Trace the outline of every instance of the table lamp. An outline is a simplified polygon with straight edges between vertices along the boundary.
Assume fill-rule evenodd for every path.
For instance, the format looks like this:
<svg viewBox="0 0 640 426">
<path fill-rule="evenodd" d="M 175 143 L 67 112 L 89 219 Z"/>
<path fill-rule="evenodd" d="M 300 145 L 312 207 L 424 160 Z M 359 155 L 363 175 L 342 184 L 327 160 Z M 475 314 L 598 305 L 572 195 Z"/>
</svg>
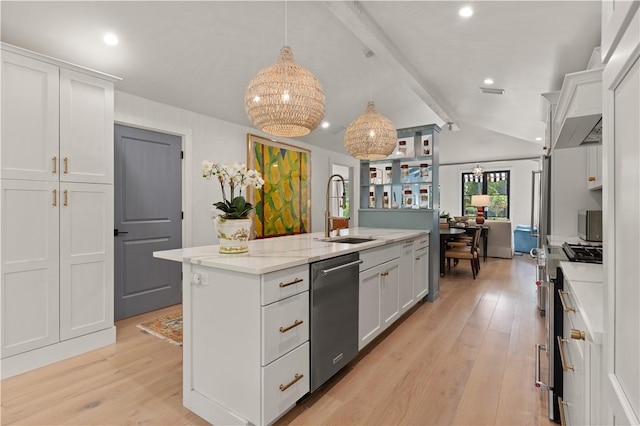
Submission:
<svg viewBox="0 0 640 426">
<path fill-rule="evenodd" d="M 483 214 L 484 208 L 490 204 L 490 196 L 485 194 L 478 195 L 471 195 L 471 205 L 478 208 L 478 212 L 476 222 L 478 224 L 483 224 L 485 220 Z"/>
</svg>

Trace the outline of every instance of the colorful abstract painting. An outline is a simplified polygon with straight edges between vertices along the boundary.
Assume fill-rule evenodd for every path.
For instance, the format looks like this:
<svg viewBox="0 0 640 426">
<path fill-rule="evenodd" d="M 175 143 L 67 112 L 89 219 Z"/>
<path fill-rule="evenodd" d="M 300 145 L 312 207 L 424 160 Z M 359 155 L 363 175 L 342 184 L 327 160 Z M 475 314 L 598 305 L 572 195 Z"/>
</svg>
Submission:
<svg viewBox="0 0 640 426">
<path fill-rule="evenodd" d="M 265 183 L 261 189 L 253 191 L 251 199 L 255 206 L 254 225 L 256 238 L 263 238 L 304 233 L 309 232 L 310 218 L 310 151 L 305 149 L 277 142 L 254 135 L 248 134 L 248 165 L 261 173 Z"/>
</svg>

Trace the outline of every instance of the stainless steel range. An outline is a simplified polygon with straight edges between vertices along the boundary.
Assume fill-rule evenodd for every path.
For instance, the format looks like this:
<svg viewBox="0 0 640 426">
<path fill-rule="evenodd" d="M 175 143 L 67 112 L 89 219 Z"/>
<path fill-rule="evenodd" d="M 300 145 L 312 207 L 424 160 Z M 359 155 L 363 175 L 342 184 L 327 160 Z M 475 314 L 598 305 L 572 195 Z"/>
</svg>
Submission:
<svg viewBox="0 0 640 426">
<path fill-rule="evenodd" d="M 587 263 L 591 263 L 602 264 L 603 255 L 602 246 L 598 245 L 586 244 L 578 243 L 580 244 L 571 244 L 567 242 L 564 242 L 562 247 L 569 261 Z"/>
</svg>

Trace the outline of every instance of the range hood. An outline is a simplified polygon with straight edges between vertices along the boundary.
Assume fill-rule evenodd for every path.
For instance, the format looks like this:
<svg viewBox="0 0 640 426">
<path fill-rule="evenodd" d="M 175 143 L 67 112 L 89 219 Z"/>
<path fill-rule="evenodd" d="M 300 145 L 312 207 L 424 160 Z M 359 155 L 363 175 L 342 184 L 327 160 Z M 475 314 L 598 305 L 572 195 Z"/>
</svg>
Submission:
<svg viewBox="0 0 640 426">
<path fill-rule="evenodd" d="M 602 67 L 589 70 L 567 74 L 564 79 L 553 121 L 554 129 L 553 149 L 567 148 L 590 144 L 598 144 L 602 142 Z"/>
</svg>

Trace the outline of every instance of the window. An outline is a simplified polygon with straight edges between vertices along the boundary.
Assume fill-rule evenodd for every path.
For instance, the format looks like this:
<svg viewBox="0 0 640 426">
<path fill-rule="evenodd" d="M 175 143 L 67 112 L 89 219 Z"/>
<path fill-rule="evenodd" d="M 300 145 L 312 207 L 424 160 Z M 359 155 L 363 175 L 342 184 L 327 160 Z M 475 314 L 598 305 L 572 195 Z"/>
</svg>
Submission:
<svg viewBox="0 0 640 426">
<path fill-rule="evenodd" d="M 486 171 L 480 176 L 476 176 L 472 173 L 462 173 L 462 214 L 466 216 L 477 217 L 477 208 L 471 205 L 471 195 L 482 194 L 488 194 L 490 197 L 490 205 L 485 208 L 484 218 L 504 218 L 508 219 L 510 211 L 509 206 L 510 176 L 510 171 Z"/>
</svg>

